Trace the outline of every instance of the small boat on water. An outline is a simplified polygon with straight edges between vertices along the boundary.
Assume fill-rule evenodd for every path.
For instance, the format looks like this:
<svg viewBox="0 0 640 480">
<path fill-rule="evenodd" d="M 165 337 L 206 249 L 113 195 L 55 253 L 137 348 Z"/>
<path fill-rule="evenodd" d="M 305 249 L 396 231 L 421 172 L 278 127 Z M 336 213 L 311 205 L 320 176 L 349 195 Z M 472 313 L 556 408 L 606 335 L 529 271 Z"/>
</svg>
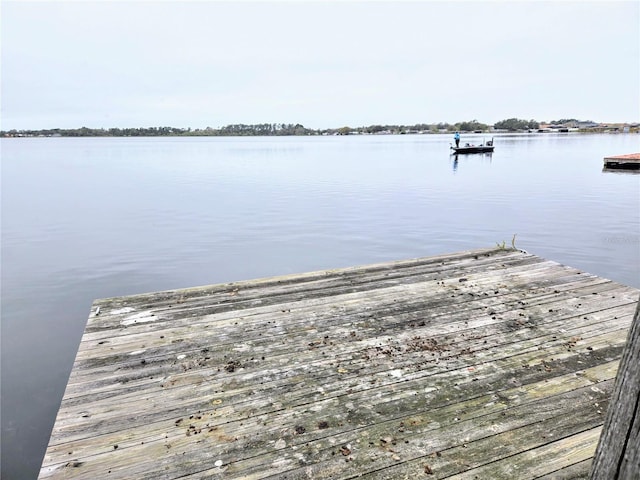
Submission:
<svg viewBox="0 0 640 480">
<path fill-rule="evenodd" d="M 489 153 L 494 151 L 493 137 L 492 140 L 482 144 L 478 145 L 474 145 L 467 143 L 463 146 L 457 147 L 451 146 L 450 148 L 453 154 L 460 154 L 483 153 Z"/>
</svg>

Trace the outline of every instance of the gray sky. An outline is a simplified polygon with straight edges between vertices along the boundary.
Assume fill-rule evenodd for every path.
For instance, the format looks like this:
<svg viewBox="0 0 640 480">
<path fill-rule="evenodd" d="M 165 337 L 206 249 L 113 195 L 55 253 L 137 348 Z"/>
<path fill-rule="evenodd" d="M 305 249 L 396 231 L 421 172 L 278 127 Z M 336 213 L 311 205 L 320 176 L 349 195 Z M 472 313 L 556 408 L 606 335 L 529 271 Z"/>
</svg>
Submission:
<svg viewBox="0 0 640 480">
<path fill-rule="evenodd" d="M 300 123 L 310 128 L 448 122 L 477 119 L 485 124 L 512 117 L 544 121 L 569 118 L 607 122 L 640 121 L 640 2 L 492 1 L 363 1 L 283 2 L 157 1 L 40 2 L 1 1 L 2 85 L 2 129 L 167 126 L 202 128 L 238 123 Z"/>
</svg>

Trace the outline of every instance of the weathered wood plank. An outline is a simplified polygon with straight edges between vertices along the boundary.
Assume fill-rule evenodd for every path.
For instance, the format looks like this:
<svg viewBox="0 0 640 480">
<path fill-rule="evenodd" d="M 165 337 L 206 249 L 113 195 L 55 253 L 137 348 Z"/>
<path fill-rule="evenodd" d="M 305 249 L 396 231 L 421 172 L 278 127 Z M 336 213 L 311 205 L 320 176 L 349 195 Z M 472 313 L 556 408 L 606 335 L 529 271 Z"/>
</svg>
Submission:
<svg viewBox="0 0 640 480">
<path fill-rule="evenodd" d="M 413 478 L 423 476 L 427 469 L 437 478 L 476 478 L 499 479 L 534 478 L 557 471 L 557 464 L 552 462 L 537 465 L 534 472 L 528 464 L 523 470 L 523 461 L 513 461 L 520 455 L 525 455 L 530 450 L 556 444 L 563 441 L 570 442 L 572 438 L 601 421 L 602 417 L 593 406 L 593 398 L 589 389 L 582 389 L 554 399 L 558 403 L 553 407 L 559 410 L 570 408 L 568 402 L 572 403 L 572 408 L 577 418 L 570 418 L 566 415 L 551 416 L 546 405 L 534 404 L 530 405 L 531 409 L 523 411 L 523 415 L 531 420 L 525 425 L 504 430 L 499 427 L 505 421 L 516 424 L 511 418 L 492 424 L 483 432 L 484 436 L 477 435 L 478 427 L 474 426 L 472 431 L 461 437 L 462 441 L 451 448 L 443 449 L 365 476 L 371 479 Z M 607 386 L 612 388 L 612 381 Z M 605 394 L 611 393 L 609 388 Z"/>
<path fill-rule="evenodd" d="M 320 323 L 324 326 L 328 326 L 328 322 L 348 323 L 347 319 L 356 320 L 363 317 L 382 316 L 387 312 L 404 315 L 411 313 L 424 314 L 424 307 L 427 303 L 431 309 L 437 308 L 436 313 L 442 311 L 440 316 L 444 321 L 448 320 L 447 314 L 453 310 L 480 308 L 491 306 L 504 309 L 521 307 L 523 300 L 565 302 L 570 298 L 580 295 L 579 288 L 589 288 L 588 295 L 621 287 L 610 282 L 582 278 L 583 283 L 578 284 L 570 283 L 574 288 L 563 297 L 559 289 L 560 279 L 556 279 L 555 289 L 550 292 L 548 288 L 531 288 L 530 283 L 523 283 L 517 292 L 511 284 L 511 293 L 498 294 L 494 292 L 475 292 L 469 289 L 453 299 L 447 296 L 435 298 L 432 294 L 439 289 L 439 285 L 425 285 L 424 289 L 420 292 L 399 288 L 375 294 L 367 294 L 360 298 L 350 295 L 336 296 L 330 301 L 319 304 L 306 301 L 290 302 L 285 305 L 271 309 L 265 308 L 255 308 L 248 311 L 243 311 L 241 315 L 233 314 L 227 317 L 223 315 L 208 315 L 184 325 L 172 323 L 168 327 L 157 329 L 158 335 L 152 339 L 162 347 L 169 339 L 162 343 L 160 336 L 169 333 L 188 336 L 195 331 L 201 332 L 200 326 L 215 324 L 216 330 L 225 329 L 226 336 L 246 336 L 253 329 L 264 330 L 266 321 L 276 316 L 286 317 L 288 327 L 307 329 L 309 323 Z M 112 352 L 118 346 L 128 348 L 139 341 L 149 339 L 149 324 L 136 329 L 128 328 L 126 336 L 107 336 L 102 331 L 100 336 L 86 334 L 78 359 L 94 355 L 93 350 L 104 350 L 103 344 L 109 342 L 109 348 Z M 407 303 L 392 310 L 385 302 L 393 304 L 407 296 Z M 338 313 L 334 309 L 322 310 L 339 302 L 342 307 Z M 213 335 L 207 328 L 202 334 Z M 412 298 L 420 294 L 421 298 Z"/>
<path fill-rule="evenodd" d="M 494 470 L 506 476 L 509 458 L 517 458 L 521 468 L 538 476 L 561 472 L 570 476 L 589 463 L 595 443 L 579 436 L 600 427 L 639 291 L 517 250 L 492 249 L 419 259 L 95 301 L 40 472 L 40 478 L 269 478 L 399 478 L 426 474 L 425 461 L 435 478 Z M 573 441 L 587 445 L 536 470 L 526 452 L 552 453 L 544 448 L 561 441 L 570 446 Z"/>
<path fill-rule="evenodd" d="M 172 445 L 171 450 L 179 455 L 200 456 L 201 443 L 220 436 L 227 437 L 231 431 L 236 437 L 226 440 L 230 447 L 224 452 L 227 466 L 245 476 L 255 469 L 257 475 L 270 470 L 274 462 L 295 456 L 299 448 L 314 452 L 314 470 L 318 474 L 325 466 L 320 459 L 331 464 L 335 462 L 335 449 L 343 444 L 353 443 L 351 450 L 357 451 L 355 445 L 370 449 L 375 446 L 374 453 L 391 464 L 399 463 L 389 452 L 402 453 L 406 460 L 413 456 L 421 456 L 430 444 L 424 438 L 438 438 L 437 430 L 447 427 L 448 432 L 429 452 L 442 451 L 457 445 L 469 443 L 474 438 L 490 437 L 500 432 L 527 425 L 544 435 L 545 429 L 536 426 L 544 418 L 554 418 L 553 423 L 562 421 L 556 417 L 570 407 L 585 422 L 603 418 L 602 410 L 593 407 L 597 400 L 604 402 L 613 385 L 612 380 L 598 384 L 597 393 L 588 386 L 576 388 L 581 385 L 595 385 L 583 378 L 573 377 L 568 379 L 572 388 L 566 393 L 558 393 L 559 382 L 550 388 L 545 382 L 539 382 L 529 388 L 510 389 L 505 396 L 485 395 L 479 399 L 446 405 L 438 409 L 424 410 L 418 414 L 399 416 L 370 426 L 350 425 L 349 432 L 344 430 L 333 436 L 322 435 L 328 430 L 314 429 L 300 417 L 275 425 L 263 425 L 258 435 L 243 441 L 241 437 L 252 430 L 228 425 L 202 435 L 203 441 L 196 444 L 183 434 L 190 429 L 186 424 L 181 427 L 183 435 L 165 441 Z M 152 458 L 147 464 L 141 465 L 135 475 L 138 479 L 154 470 Z M 133 449 L 140 450 L 135 454 L 142 459 L 152 447 L 148 442 L 144 445 L 132 445 Z M 310 427 L 308 432 L 297 434 L 295 428 L 296 422 Z M 363 474 L 362 466 L 352 464 L 342 472 L 343 479 L 354 467 Z M 331 419 L 331 415 L 323 409 L 309 414 Z M 280 449 L 273 446 L 280 439 L 289 447 Z M 105 461 L 113 455 L 105 447 Z M 120 444 L 119 452 L 123 452 L 127 445 Z M 395 440 L 381 442 L 388 435 Z M 192 419 L 193 424 L 198 425 L 200 421 Z M 290 465 L 290 461 L 282 461 L 283 465 Z M 252 450 L 245 449 L 249 443 Z M 456 455 L 446 455 L 452 459 Z"/>
<path fill-rule="evenodd" d="M 610 407 L 594 460 L 590 478 L 595 480 L 600 478 L 617 479 L 640 478 L 640 371 L 638 367 L 640 363 L 640 300 L 636 309 L 626 346 L 623 353 Z"/>
<path fill-rule="evenodd" d="M 467 471 L 461 474 L 447 477 L 452 480 L 462 480 L 484 478 L 489 478 L 497 480 L 519 478 L 536 478 L 558 470 L 565 466 L 585 461 L 593 457 L 601 427 L 596 427 L 548 444 L 538 447 L 498 461 L 488 465 Z"/>
<path fill-rule="evenodd" d="M 327 304 L 336 304 L 336 296 L 348 295 L 347 300 L 356 301 L 360 298 L 367 298 L 377 295 L 392 295 L 399 290 L 409 292 L 410 285 L 430 286 L 429 281 L 439 282 L 438 275 L 428 277 L 414 274 L 401 283 L 401 277 L 389 280 L 385 277 L 382 282 L 366 282 L 363 288 L 355 288 L 350 278 L 341 278 L 334 282 L 330 288 L 325 285 L 326 289 L 304 289 L 295 293 L 276 293 L 265 291 L 262 297 L 253 293 L 246 293 L 250 288 L 241 289 L 237 287 L 224 293 L 224 298 L 218 300 L 214 297 L 208 299 L 184 300 L 180 294 L 168 301 L 169 305 L 148 307 L 145 302 L 138 304 L 132 301 L 120 302 L 117 306 L 128 305 L 114 310 L 101 306 L 101 318 L 91 317 L 87 326 L 87 333 L 115 330 L 106 334 L 130 335 L 132 331 L 146 331 L 150 329 L 162 328 L 164 323 L 179 321 L 187 324 L 189 319 L 209 324 L 213 320 L 235 319 L 239 316 L 248 317 L 254 312 L 275 313 L 282 309 L 279 305 L 293 303 L 303 300 L 308 307 L 321 307 Z M 430 295 L 435 295 L 445 298 L 455 293 L 460 288 L 454 282 L 460 280 L 455 277 L 449 286 L 443 283 L 441 289 L 422 288 Z M 523 265 L 519 268 L 527 275 L 544 274 L 544 270 L 547 266 L 542 267 L 543 272 L 539 273 L 530 265 Z M 510 271 L 518 273 L 514 266 Z M 105 335 L 96 335 L 97 340 Z M 572 271 L 568 275 L 578 275 Z M 365 270 L 362 275 L 367 275 Z M 461 272 L 453 272 L 457 275 Z M 396 291 L 390 290 L 396 287 Z"/>
<path fill-rule="evenodd" d="M 524 338 L 510 345 L 501 345 L 497 348 L 488 347 L 483 351 L 471 352 L 471 347 L 457 346 L 455 350 L 438 352 L 437 364 L 425 365 L 420 351 L 409 353 L 401 356 L 382 355 L 383 363 L 378 367 L 377 362 L 369 360 L 362 364 L 342 363 L 344 370 L 339 380 L 328 378 L 331 370 L 338 370 L 328 364 L 332 360 L 326 360 L 325 365 L 300 363 L 282 371 L 281 379 L 261 385 L 261 392 L 265 398 L 284 396 L 289 405 L 302 404 L 314 401 L 317 396 L 316 390 L 322 388 L 324 397 L 377 388 L 396 382 L 400 377 L 406 382 L 413 378 L 418 382 L 435 378 L 434 374 L 443 374 L 454 371 L 458 368 L 474 368 L 478 373 L 487 367 L 483 364 L 487 358 L 492 358 L 495 364 L 502 363 L 504 372 L 512 372 L 524 368 L 557 369 L 565 359 L 579 358 L 582 364 L 574 363 L 577 370 L 590 366 L 590 362 L 599 362 L 598 352 L 608 347 L 602 344 L 608 338 L 606 334 L 592 329 L 602 326 L 602 322 L 592 325 L 584 325 L 571 331 L 572 337 L 577 340 L 573 346 L 565 340 L 554 340 L 550 335 L 548 346 L 543 350 L 538 349 L 539 339 L 530 340 L 528 349 Z M 201 381 L 191 387 L 192 376 L 186 376 L 187 384 L 173 379 L 177 387 L 166 389 L 162 394 L 165 403 L 171 410 L 166 412 L 160 407 L 154 408 L 154 416 L 162 417 L 182 408 L 189 407 L 194 411 L 207 409 L 208 403 L 217 400 L 234 404 L 236 413 L 240 414 L 242 405 L 247 402 L 249 410 L 255 413 L 269 407 L 271 402 L 267 401 L 263 407 L 249 396 L 253 391 L 243 385 L 232 377 L 230 384 L 211 376 L 207 382 Z M 75 425 L 78 431 L 86 435 L 96 433 L 85 431 L 86 424 L 96 425 L 98 421 L 104 421 L 112 428 L 118 428 L 119 423 L 128 422 L 149 424 L 153 418 L 138 415 L 134 420 L 122 416 L 120 410 L 129 403 L 133 408 L 139 400 L 139 393 L 134 389 L 132 393 L 118 397 L 118 404 L 114 405 L 110 398 L 93 402 L 89 410 L 84 401 L 74 402 L 60 411 L 59 426 L 65 437 L 69 435 L 68 429 Z M 609 328 L 623 328 L 612 334 L 620 349 L 629 320 L 624 317 L 618 320 L 612 319 L 607 324 Z M 290 392 L 291 379 L 306 374 L 305 382 L 314 384 L 315 390 L 310 394 L 303 390 Z M 370 378 L 374 377 L 376 381 L 359 382 L 360 377 Z M 108 421 L 110 414 L 121 418 Z M 465 352 L 464 358 L 459 359 L 461 350 Z M 513 353 L 519 354 L 514 359 L 508 356 Z M 308 372 L 308 365 L 312 365 L 314 371 Z M 247 378 L 241 371 L 240 376 Z"/>
<path fill-rule="evenodd" d="M 592 458 L 588 459 L 560 469 L 540 477 L 536 480 L 584 480 L 588 479 L 592 462 Z"/>
<path fill-rule="evenodd" d="M 252 307 L 272 308 L 274 312 L 278 310 L 278 305 L 303 299 L 312 306 L 314 302 L 325 303 L 335 303 L 335 295 L 362 293 L 365 298 L 378 290 L 384 293 L 384 287 L 408 286 L 416 283 L 423 284 L 430 280 L 436 282 L 440 281 L 441 274 L 427 275 L 427 271 L 388 280 L 388 273 L 381 282 L 368 281 L 363 283 L 364 288 L 355 288 L 350 277 L 339 277 L 331 288 L 317 289 L 306 289 L 296 293 L 263 291 L 263 296 L 244 293 L 251 288 L 232 287 L 223 292 L 224 298 L 217 302 L 215 297 L 197 297 L 197 301 L 184 300 L 181 293 L 173 294 L 169 293 L 164 296 L 165 308 L 155 304 L 151 310 L 145 300 L 135 300 L 116 301 L 118 309 L 112 310 L 101 302 L 96 302 L 101 308 L 101 318 L 90 317 L 87 327 L 87 334 L 94 330 L 115 329 L 117 334 L 128 335 L 132 333 L 122 327 L 156 328 L 166 322 L 172 322 L 174 311 L 180 316 L 190 318 L 195 314 L 200 321 L 210 322 L 209 314 L 228 314 L 229 318 L 240 317 L 239 313 Z M 555 267 L 555 273 L 577 276 L 582 273 L 572 269 L 558 269 L 553 262 L 545 262 L 527 257 L 526 262 L 518 261 L 519 265 L 506 270 L 507 262 L 500 258 L 500 269 L 496 272 L 497 276 L 503 277 L 523 272 L 524 277 L 540 274 L 544 281 L 549 269 Z M 450 282 L 439 292 L 432 289 L 424 289 L 444 297 L 463 287 L 458 282 L 462 272 L 472 276 L 474 269 L 479 269 L 479 279 L 484 279 L 492 284 L 488 269 L 484 272 L 481 267 L 470 267 L 465 270 L 448 271 Z M 507 289 L 518 280 L 515 277 L 501 287 Z M 367 268 L 360 273 L 367 279 Z M 533 281 L 528 280 L 529 287 L 534 286 Z M 292 285 L 286 284 L 289 290 L 293 289 Z M 115 312 L 106 317 L 104 313 Z"/>
<path fill-rule="evenodd" d="M 464 318 L 466 322 L 473 321 L 474 316 L 483 317 L 493 312 L 492 316 L 500 316 L 501 306 L 490 307 L 481 303 L 477 306 L 488 311 L 480 313 L 472 312 L 459 305 L 453 312 L 448 307 L 440 309 L 433 305 L 425 315 L 423 303 L 422 309 L 412 313 L 401 311 L 397 313 L 389 312 L 372 311 L 364 316 L 354 316 L 346 312 L 333 316 L 339 319 L 333 327 L 333 318 L 329 317 L 316 320 L 308 316 L 308 325 L 293 331 L 288 324 L 295 315 L 287 315 L 286 333 L 276 332 L 272 335 L 263 335 L 250 343 L 251 351 L 257 354 L 261 352 L 261 345 L 267 344 L 271 353 L 281 352 L 286 353 L 301 346 L 316 342 L 320 347 L 326 343 L 321 331 L 330 332 L 335 335 L 348 335 L 355 330 L 360 337 L 367 334 L 367 330 L 376 329 L 380 332 L 387 332 L 391 329 L 405 329 L 406 325 L 415 327 L 415 322 L 443 329 L 460 318 Z M 212 345 L 219 356 L 232 355 L 246 343 L 248 328 L 243 335 L 244 323 L 233 327 L 238 332 L 236 342 L 225 341 L 214 344 L 217 330 L 196 335 L 193 330 L 181 330 L 173 336 L 160 335 L 133 345 L 128 345 L 130 350 L 120 353 L 120 357 L 112 356 L 90 359 L 91 370 L 78 368 L 77 375 L 72 376 L 70 383 L 79 385 L 81 372 L 88 371 L 90 375 L 98 375 L 104 380 L 104 373 L 92 366 L 103 363 L 106 370 L 117 369 L 118 358 L 129 364 L 134 364 L 140 361 L 141 353 L 146 361 L 154 357 L 154 351 L 147 342 L 161 342 L 165 345 L 177 337 L 181 340 L 179 349 L 168 349 L 168 356 L 174 364 L 177 356 L 181 355 L 190 356 L 200 353 L 202 349 L 209 349 L 204 356 L 209 358 L 211 364 L 215 363 Z M 534 310 L 535 305 L 530 300 L 528 309 L 533 313 L 515 318 L 531 323 L 531 318 L 576 312 L 569 307 L 566 301 L 557 304 L 543 303 L 538 310 Z M 619 304 L 619 299 L 605 299 L 593 305 L 598 309 L 602 306 Z M 514 299 L 514 311 L 522 313 L 522 300 Z M 585 316 L 594 310 L 582 307 L 581 311 Z M 287 342 L 277 341 L 277 337 L 286 337 Z M 502 312 L 502 320 L 512 313 Z M 439 325 L 442 319 L 448 320 L 447 324 Z M 156 349 L 162 351 L 162 345 L 156 344 Z M 83 357 L 80 353 L 77 368 Z M 296 339 L 296 332 L 304 337 Z M 116 350 L 109 346 L 109 353 Z M 372 330 L 372 337 L 377 333 Z M 264 319 L 263 324 L 270 321 Z M 131 352 L 139 352 L 132 356 Z"/>
<path fill-rule="evenodd" d="M 583 388 L 562 394 L 538 399 L 530 403 L 510 406 L 508 410 L 492 413 L 482 404 L 468 410 L 450 409 L 446 417 L 448 422 L 439 421 L 444 412 L 407 417 L 388 424 L 379 424 L 372 428 L 366 428 L 345 436 L 333 437 L 324 449 L 313 451 L 313 463 L 286 472 L 286 478 L 316 478 L 323 475 L 325 470 L 339 470 L 333 476 L 337 478 L 353 478 L 363 476 L 371 478 L 408 478 L 424 475 L 426 461 L 438 478 L 469 469 L 475 464 L 485 464 L 511 453 L 525 450 L 528 444 L 538 445 L 550 428 L 559 434 L 564 431 L 567 435 L 580 426 L 565 415 L 557 415 L 570 405 L 581 415 L 578 423 L 589 425 L 598 422 L 601 417 L 591 406 L 593 398 L 589 389 Z M 240 468 L 244 475 L 253 471 L 256 478 L 265 478 L 264 471 L 274 470 L 285 459 L 296 456 L 285 450 L 277 453 L 281 462 L 260 461 L 253 469 L 245 464 Z M 344 457 L 337 455 L 345 445 L 350 450 L 347 465 L 342 464 Z M 603 399 L 610 390 L 613 382 L 608 382 L 600 392 Z M 229 472 L 237 465 L 230 464 Z M 284 472 L 277 472 L 281 477 L 285 477 Z M 518 443 L 512 442 L 517 437 Z"/>
<path fill-rule="evenodd" d="M 471 352 L 469 347 L 457 348 L 453 351 L 441 351 L 435 364 L 425 366 L 419 351 L 402 355 L 402 364 L 396 356 L 382 355 L 380 364 L 369 361 L 367 365 L 351 363 L 342 363 L 345 370 L 338 380 L 327 381 L 326 374 L 336 368 L 329 365 L 313 364 L 313 369 L 320 372 L 318 376 L 311 372 L 306 375 L 318 388 L 322 387 L 325 397 L 335 391 L 339 394 L 348 389 L 352 391 L 366 389 L 371 384 L 358 382 L 358 377 L 385 374 L 385 379 L 376 378 L 376 388 L 401 377 L 406 380 L 413 375 L 418 381 L 435 372 L 443 373 L 458 367 L 478 365 L 478 369 L 482 368 L 484 360 L 492 356 L 495 362 L 504 358 L 504 365 L 512 364 L 512 370 L 535 364 L 531 363 L 537 355 L 543 354 L 546 369 L 552 368 L 553 362 L 560 362 L 566 352 L 571 357 L 578 356 L 584 364 L 588 365 L 589 361 L 600 361 L 597 356 L 602 349 L 611 348 L 606 343 L 602 345 L 608 335 L 613 335 L 620 347 L 628 321 L 623 317 L 618 325 L 622 330 L 608 334 L 593 330 L 602 324 L 585 325 L 571 331 L 575 340 L 574 346 L 565 340 L 554 340 L 550 335 L 548 348 L 539 351 L 536 339 L 528 341 L 531 346 L 527 349 L 524 339 L 511 345 L 500 345 L 500 356 L 491 347 L 483 351 Z M 252 391 L 245 387 L 238 388 L 237 377 L 226 372 L 223 376 L 229 376 L 236 385 L 229 384 L 225 385 L 223 380 L 213 378 L 204 385 L 202 381 L 192 387 L 176 380 L 177 387 L 169 389 L 162 394 L 172 408 L 180 408 L 185 401 L 194 407 L 194 393 L 198 393 L 197 398 L 206 405 L 205 399 L 223 398 L 226 402 L 232 401 L 237 409 L 244 401 L 249 401 L 254 412 L 258 406 L 245 396 Z M 134 403 L 139 400 L 135 389 L 131 394 L 120 397 L 116 406 L 108 399 L 93 402 L 92 408 L 88 411 L 83 401 L 75 402 L 60 411 L 60 421 L 69 426 L 67 418 L 79 423 L 78 428 L 83 431 L 83 421 L 80 413 L 91 413 L 91 419 L 85 422 L 95 423 L 101 415 L 101 410 L 116 412 L 129 401 Z M 301 363 L 288 370 L 282 370 L 282 378 L 261 386 L 262 393 L 274 395 L 286 394 L 289 402 L 312 402 L 315 397 L 305 399 L 305 395 L 289 393 L 290 378 L 304 374 L 308 370 L 306 362 Z M 520 355 L 516 358 L 508 358 L 513 351 Z M 611 319 L 608 327 L 614 326 L 618 320 Z M 459 359 L 461 350 L 466 352 L 463 359 Z M 246 379 L 246 374 L 241 372 L 237 374 Z M 186 376 L 190 381 L 193 376 Z M 585 353 L 591 354 L 586 358 Z"/>
</svg>

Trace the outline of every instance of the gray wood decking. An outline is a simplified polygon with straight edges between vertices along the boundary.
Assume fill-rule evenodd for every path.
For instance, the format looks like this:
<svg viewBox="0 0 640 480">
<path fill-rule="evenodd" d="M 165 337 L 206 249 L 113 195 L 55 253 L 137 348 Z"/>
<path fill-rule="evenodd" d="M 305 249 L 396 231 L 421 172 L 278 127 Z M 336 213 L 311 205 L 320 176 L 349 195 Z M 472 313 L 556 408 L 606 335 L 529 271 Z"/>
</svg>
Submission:
<svg viewBox="0 0 640 480">
<path fill-rule="evenodd" d="M 490 249 L 351 268 L 99 300 L 93 306 L 43 462 L 40 478 L 132 479 L 267 478 L 297 479 L 366 477 L 371 479 L 428 478 L 475 479 L 582 478 L 588 471 L 596 447 L 620 357 L 640 291 L 520 251 Z"/>
</svg>

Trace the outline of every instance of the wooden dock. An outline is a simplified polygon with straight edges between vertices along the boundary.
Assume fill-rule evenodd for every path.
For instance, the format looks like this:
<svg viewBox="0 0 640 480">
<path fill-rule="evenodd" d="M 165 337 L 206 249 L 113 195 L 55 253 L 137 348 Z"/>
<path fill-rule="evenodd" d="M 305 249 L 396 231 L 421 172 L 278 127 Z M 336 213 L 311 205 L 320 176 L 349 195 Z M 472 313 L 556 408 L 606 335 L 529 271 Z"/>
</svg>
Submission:
<svg viewBox="0 0 640 480">
<path fill-rule="evenodd" d="M 418 259 L 101 300 L 94 302 L 38 478 L 126 479 L 324 479 L 404 479 L 483 479 L 584 478 L 588 473 L 610 397 L 617 368 L 640 291 L 518 250 L 497 248 Z"/>
<path fill-rule="evenodd" d="M 640 153 L 629 154 L 623 155 L 604 157 L 604 168 L 611 169 L 640 169 Z"/>
</svg>

